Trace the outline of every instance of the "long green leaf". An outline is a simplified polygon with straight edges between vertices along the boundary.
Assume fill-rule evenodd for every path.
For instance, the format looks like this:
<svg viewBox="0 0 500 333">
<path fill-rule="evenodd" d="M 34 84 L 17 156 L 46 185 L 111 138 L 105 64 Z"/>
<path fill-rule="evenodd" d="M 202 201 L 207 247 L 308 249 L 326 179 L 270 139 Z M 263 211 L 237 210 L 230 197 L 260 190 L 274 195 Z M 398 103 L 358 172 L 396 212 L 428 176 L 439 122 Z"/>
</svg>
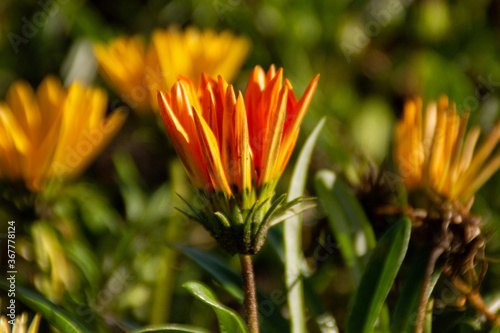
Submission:
<svg viewBox="0 0 500 333">
<path fill-rule="evenodd" d="M 358 285 L 361 277 L 362 268 L 357 255 L 356 238 L 360 235 L 366 238 L 363 234 L 356 235 L 352 222 L 347 216 L 343 206 L 339 201 L 337 196 L 334 191 L 335 186 L 339 181 L 335 173 L 329 170 L 321 170 L 316 175 L 315 184 L 319 200 L 328 217 L 330 227 L 338 243 L 340 252 L 346 265 L 350 270 L 351 275 L 354 281 L 354 285 Z"/>
<path fill-rule="evenodd" d="M 301 213 L 290 218 L 284 222 L 285 256 L 285 266 L 286 284 L 288 291 L 288 295 L 287 300 L 290 313 L 292 328 L 292 333 L 306 332 L 306 324 L 304 306 L 304 300 L 301 267 L 301 263 L 303 260 L 301 235 L 302 229 Z M 288 202 L 303 195 L 307 177 L 308 168 L 315 143 L 325 122 L 325 118 L 322 118 L 308 138 L 303 147 L 300 153 L 294 169 L 288 192 Z"/>
<path fill-rule="evenodd" d="M 38 312 L 46 320 L 59 330 L 66 333 L 91 333 L 88 329 L 65 310 L 58 306 L 52 303 L 41 295 L 16 285 L 16 298 L 34 311 Z M 0 287 L 5 290 L 10 290 L 8 285 L 5 281 L 0 281 Z"/>
<path fill-rule="evenodd" d="M 200 333 L 210 333 L 209 331 L 205 329 L 187 325 L 173 324 L 166 324 L 168 325 L 151 326 L 142 328 L 138 330 L 133 331 L 132 333 L 142 333 L 155 332 L 159 333 L 164 332 L 177 332 Z"/>
<path fill-rule="evenodd" d="M 218 301 L 214 293 L 206 286 L 198 282 L 192 281 L 184 284 L 183 286 L 193 295 L 212 307 L 215 312 L 218 319 L 220 331 L 222 333 L 243 333 L 247 332 L 245 324 L 238 314 Z"/>
<path fill-rule="evenodd" d="M 363 240 L 366 244 L 366 250 L 370 250 L 374 248 L 376 244 L 376 238 L 372 226 L 367 217 L 363 208 L 346 183 L 338 178 L 333 188 L 337 200 L 343 208 L 345 215 L 356 231 L 361 230 L 364 232 L 364 238 Z"/>
<path fill-rule="evenodd" d="M 315 320 L 317 325 L 321 332 L 330 332 L 334 329 L 339 330 L 336 327 L 336 321 L 332 314 L 327 311 L 323 305 L 320 297 L 314 288 L 312 282 L 308 279 L 306 274 L 306 278 L 303 280 L 305 304 L 310 314 Z M 284 240 L 282 224 L 275 227 L 269 230 L 268 236 L 268 240 L 272 245 L 273 248 L 283 264 L 285 260 L 284 255 Z"/>
<path fill-rule="evenodd" d="M 384 304 L 386 298 L 397 274 L 407 251 L 411 230 L 411 221 L 407 218 L 402 218 L 383 235 L 372 253 L 361 280 L 348 317 L 346 333 L 368 333 L 373 331 L 376 320 Z"/>
<path fill-rule="evenodd" d="M 410 269 L 403 283 L 403 287 L 396 303 L 391 323 L 391 332 L 395 333 L 404 332 L 413 332 L 417 317 L 419 302 L 427 266 L 429 259 L 429 252 L 420 252 L 413 261 Z M 441 274 L 441 270 L 437 269 L 432 276 L 426 294 L 426 299 L 429 299 L 433 289 Z"/>
</svg>

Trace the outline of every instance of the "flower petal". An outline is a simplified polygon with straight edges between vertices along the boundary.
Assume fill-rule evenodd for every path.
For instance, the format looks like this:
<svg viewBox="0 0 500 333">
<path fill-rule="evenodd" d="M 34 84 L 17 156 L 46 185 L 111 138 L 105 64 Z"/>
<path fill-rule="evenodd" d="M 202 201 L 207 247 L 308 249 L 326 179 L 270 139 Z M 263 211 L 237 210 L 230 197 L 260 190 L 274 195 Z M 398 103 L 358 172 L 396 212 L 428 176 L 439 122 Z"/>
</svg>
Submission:
<svg viewBox="0 0 500 333">
<path fill-rule="evenodd" d="M 285 121 L 282 144 L 280 148 L 280 157 L 276 168 L 282 173 L 287 164 L 293 150 L 298 137 L 301 123 L 310 104 L 318 83 L 319 77 L 318 73 L 311 81 L 309 84 L 300 100 L 296 102 L 295 93 L 289 91 L 289 95 L 287 108 L 287 117 Z M 285 80 L 285 84 L 288 88 L 290 84 Z M 295 107 L 292 110 L 288 109 L 291 106 Z"/>
<path fill-rule="evenodd" d="M 225 172 L 222 163 L 219 149 L 215 137 L 205 120 L 200 116 L 196 110 L 193 110 L 195 124 L 197 129 L 200 142 L 204 158 L 207 165 L 207 168 L 212 180 L 213 185 L 215 190 L 219 190 L 228 195 L 232 195 L 232 192 L 226 178 Z"/>
<path fill-rule="evenodd" d="M 194 186 L 198 188 L 205 188 L 209 191 L 212 187 L 212 183 L 203 159 L 199 145 L 197 138 L 190 137 L 172 110 L 168 101 L 168 99 L 162 92 L 158 92 L 158 103 L 163 121 L 173 145 L 183 164 Z"/>
<path fill-rule="evenodd" d="M 268 132 L 269 136 L 265 138 L 262 157 L 262 170 L 258 182 L 259 186 L 274 180 L 277 175 L 278 169 L 276 168 L 280 150 L 280 145 L 283 133 L 283 129 L 285 120 L 288 88 L 289 87 L 285 86 L 280 90 L 276 111 L 270 113 L 269 128 Z"/>
</svg>

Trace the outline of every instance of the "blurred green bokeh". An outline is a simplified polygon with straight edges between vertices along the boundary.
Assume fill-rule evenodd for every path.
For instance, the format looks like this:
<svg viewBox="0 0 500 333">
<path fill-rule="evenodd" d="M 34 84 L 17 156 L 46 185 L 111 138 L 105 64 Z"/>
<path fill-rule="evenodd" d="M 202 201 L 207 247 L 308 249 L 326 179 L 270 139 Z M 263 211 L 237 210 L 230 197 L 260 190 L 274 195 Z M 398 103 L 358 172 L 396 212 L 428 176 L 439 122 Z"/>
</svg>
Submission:
<svg viewBox="0 0 500 333">
<path fill-rule="evenodd" d="M 319 140 L 310 174 L 324 167 L 340 171 L 352 183 L 360 182 L 368 164 L 384 165 L 392 163 L 391 149 L 393 125 L 400 116 L 405 98 L 421 95 L 426 102 L 445 94 L 457 103 L 459 111 L 471 110 L 471 121 L 487 132 L 499 120 L 500 72 L 500 2 L 495 0 L 430 1 L 396 0 L 336 0 L 332 1 L 252 0 L 131 0 L 127 1 L 67 0 L 1 0 L 0 5 L 0 101 L 4 98 L 10 84 L 21 77 L 36 87 L 47 74 L 57 74 L 67 84 L 75 79 L 105 87 L 109 93 L 110 107 L 118 98 L 98 75 L 96 61 L 92 54 L 92 43 L 123 35 L 142 34 L 147 37 L 154 28 L 174 25 L 227 30 L 249 37 L 254 47 L 234 85 L 242 91 L 252 68 L 259 63 L 264 69 L 273 64 L 283 68 L 298 95 L 317 72 L 321 74 L 319 85 L 305 120 L 297 147 L 301 144 L 322 116 L 328 116 L 327 125 Z M 156 119 L 142 119 L 130 112 L 128 121 L 117 137 L 83 176 L 83 181 L 65 190 L 63 199 L 56 199 L 55 214 L 61 218 L 60 223 L 49 226 L 42 221 L 36 227 L 30 227 L 37 213 L 0 201 L 0 220 L 17 219 L 25 225 L 22 230 L 26 243 L 25 261 L 28 268 L 36 250 L 28 242 L 29 235 L 42 227 L 50 234 L 57 234 L 73 271 L 79 272 L 80 289 L 58 300 L 84 321 L 89 318 L 96 330 L 106 332 L 105 328 L 167 321 L 193 323 L 206 327 L 214 326 L 215 316 L 201 314 L 202 305 L 190 297 L 180 286 L 188 279 L 211 280 L 198 266 L 170 248 L 171 244 L 186 243 L 212 250 L 215 244 L 202 228 L 184 220 L 173 208 L 181 205 L 174 193 L 192 196 L 187 180 L 163 129 Z M 483 287 L 484 293 L 492 297 L 500 292 L 500 175 L 496 175 L 478 194 L 473 211 L 484 217 L 488 259 L 493 257 Z M 345 321 L 345 306 L 351 290 L 342 284 L 345 271 L 338 254 L 318 268 L 314 281 L 327 306 L 341 324 Z M 257 259 L 258 283 L 264 292 L 283 287 L 282 272 L 276 270 L 277 257 L 265 247 Z M 320 210 L 305 217 L 304 250 L 313 251 L 316 239 L 323 237 L 324 219 Z M 22 282 L 28 284 L 43 269 L 26 268 L 30 275 Z M 237 301 L 222 293 L 220 302 L 238 308 Z M 284 192 L 291 171 L 288 167 L 279 189 Z M 227 259 L 230 267 L 238 268 L 237 259 Z M 113 279 L 119 278 L 119 287 L 113 289 Z M 331 297 L 336 297 L 340 304 L 333 304 Z M 309 191 L 314 195 L 311 176 Z"/>
</svg>

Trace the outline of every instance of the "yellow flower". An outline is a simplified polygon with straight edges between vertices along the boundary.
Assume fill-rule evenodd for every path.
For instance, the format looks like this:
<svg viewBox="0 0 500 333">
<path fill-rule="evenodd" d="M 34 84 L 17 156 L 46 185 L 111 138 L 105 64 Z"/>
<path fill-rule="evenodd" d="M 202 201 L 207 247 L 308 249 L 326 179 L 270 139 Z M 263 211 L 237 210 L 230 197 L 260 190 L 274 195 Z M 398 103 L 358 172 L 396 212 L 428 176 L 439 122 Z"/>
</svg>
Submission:
<svg viewBox="0 0 500 333">
<path fill-rule="evenodd" d="M 65 90 L 57 78 L 50 76 L 43 80 L 35 94 L 30 85 L 23 81 L 17 81 L 9 89 L 5 102 L 0 102 L 0 178 L 15 181 L 23 180 L 28 188 L 33 191 L 41 191 L 46 181 L 52 178 L 66 178 L 78 175 L 106 145 L 122 125 L 126 116 L 120 109 L 106 118 L 107 96 L 103 90 L 95 88 L 85 88 L 78 83 L 73 83 Z"/>
<path fill-rule="evenodd" d="M 24 313 L 20 316 L 16 316 L 16 319 L 13 325 L 9 324 L 10 319 L 4 316 L 0 316 L 0 333 L 37 333 L 38 331 L 40 320 L 41 319 L 39 314 L 36 314 L 31 323 L 28 329 L 27 326 L 28 317 L 26 313 Z"/>
<path fill-rule="evenodd" d="M 94 52 L 97 58 L 99 65 L 99 72 L 103 77 L 120 96 L 123 100 L 136 110 L 143 112 L 150 110 L 150 95 L 148 91 L 145 75 L 146 75 L 146 47 L 144 39 L 137 35 L 132 37 L 119 37 L 112 41 L 109 45 L 99 44 L 95 45 Z"/>
<path fill-rule="evenodd" d="M 466 127 L 469 116 L 468 112 L 462 115 L 457 114 L 455 103 L 450 103 L 447 97 L 442 96 L 437 103 L 432 102 L 427 105 L 425 116 L 422 112 L 422 102 L 419 98 L 406 102 L 403 118 L 396 126 L 395 145 L 395 159 L 407 189 L 411 190 L 419 188 L 428 189 L 437 193 L 449 201 L 460 204 L 464 208 L 470 207 L 476 192 L 500 167 L 500 155 L 490 156 L 500 139 L 500 123 L 495 126 L 489 135 L 475 152 L 480 133 L 479 126 L 474 126 L 467 132 Z"/>
<path fill-rule="evenodd" d="M 283 69 L 276 71 L 273 65 L 267 73 L 258 65 L 253 71 L 247 85 L 244 97 L 240 91 L 237 95 L 232 87 L 220 75 L 217 81 L 203 75 L 197 88 L 188 78 L 182 78 L 172 87 L 171 92 L 158 92 L 158 99 L 160 110 L 165 126 L 173 144 L 184 165 L 193 184 L 211 203 L 212 211 L 203 216 L 195 209 L 193 217 L 208 228 L 223 247 L 244 237 L 253 244 L 243 243 L 226 250 L 230 252 L 246 253 L 245 251 L 254 252 L 259 249 L 262 235 L 272 223 L 272 213 L 266 214 L 271 207 L 278 208 L 271 201 L 277 183 L 290 157 L 296 142 L 301 124 L 316 88 L 319 74 L 312 80 L 302 97 L 298 101 L 288 80 L 283 84 Z M 248 229 L 248 234 L 237 236 L 230 227 L 238 228 L 246 219 L 250 224 L 265 225 L 263 229 L 255 227 L 255 235 Z M 247 217 L 255 213 L 255 209 L 261 209 L 261 213 L 256 213 L 253 223 Z M 260 221 L 258 217 L 263 218 L 267 216 L 270 221 Z M 228 228 L 229 235 L 224 234 L 224 228 Z M 218 217 L 211 221 L 213 212 Z"/>
<path fill-rule="evenodd" d="M 125 102 L 139 112 L 144 113 L 157 108 L 156 94 L 157 90 L 169 90 L 181 74 L 195 82 L 203 72 L 213 77 L 220 75 L 229 80 L 233 78 L 238 71 L 247 55 L 250 48 L 250 42 L 245 38 L 237 37 L 228 31 L 224 31 L 218 34 L 210 30 L 200 31 L 192 26 L 183 31 L 172 27 L 164 30 L 158 29 L 153 31 L 149 45 L 146 47 L 144 40 L 139 36 L 117 38 L 108 45 L 100 44 L 95 45 L 95 52 L 99 65 L 100 72 Z"/>
</svg>

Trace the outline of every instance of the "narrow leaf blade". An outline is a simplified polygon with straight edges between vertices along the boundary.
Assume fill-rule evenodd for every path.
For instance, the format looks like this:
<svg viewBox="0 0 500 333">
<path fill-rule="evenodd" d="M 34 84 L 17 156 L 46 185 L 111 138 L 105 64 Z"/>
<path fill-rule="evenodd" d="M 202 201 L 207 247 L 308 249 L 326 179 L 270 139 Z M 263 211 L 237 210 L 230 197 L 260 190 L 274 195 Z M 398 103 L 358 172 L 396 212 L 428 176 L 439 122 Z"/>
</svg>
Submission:
<svg viewBox="0 0 500 333">
<path fill-rule="evenodd" d="M 176 332 L 199 333 L 210 333 L 209 331 L 205 329 L 187 325 L 175 324 L 166 324 L 168 325 L 153 326 L 145 327 L 138 330 L 133 331 L 132 333 L 143 333 L 154 332 L 158 333 L 165 332 Z"/>
<path fill-rule="evenodd" d="M 42 296 L 34 292 L 16 285 L 16 298 L 33 310 L 37 312 L 46 320 L 59 330 L 66 333 L 90 333 L 90 331 L 82 324 L 78 321 L 69 313 L 65 310 L 51 302 Z M 6 282 L 0 280 L 0 287 L 5 290 L 10 290 Z"/>
<path fill-rule="evenodd" d="M 300 213 L 290 218 L 284 222 L 285 256 L 285 264 L 286 284 L 288 291 L 288 296 L 287 298 L 292 326 L 292 333 L 306 332 L 306 324 L 304 306 L 304 296 L 301 269 L 303 259 L 302 250 L 301 229 L 302 223 Z M 303 195 L 307 177 L 307 173 L 314 146 L 319 135 L 325 123 L 325 118 L 322 118 L 306 141 L 300 153 L 294 169 L 288 192 L 288 202 Z"/>
<path fill-rule="evenodd" d="M 356 252 L 355 234 L 351 222 L 346 215 L 344 208 L 337 198 L 334 189 L 338 181 L 336 174 L 329 170 L 321 170 L 316 174 L 315 185 L 319 200 L 324 210 L 328 217 L 328 221 L 331 229 L 338 243 L 340 251 L 346 265 L 349 269 L 355 285 L 359 285 L 362 269 Z"/>
<path fill-rule="evenodd" d="M 348 318 L 346 332 L 353 333 L 365 333 L 372 332 L 377 318 L 384 304 L 386 298 L 397 274 L 407 251 L 411 230 L 411 221 L 407 218 L 402 218 L 381 237 L 370 257 L 353 302 Z"/>
<path fill-rule="evenodd" d="M 391 323 L 391 332 L 413 332 L 416 322 L 420 298 L 426 270 L 429 259 L 429 253 L 425 251 L 419 253 L 414 260 L 408 273 L 403 283 L 403 287 L 396 303 Z M 426 299 L 429 299 L 433 289 L 441 274 L 441 270 L 437 269 L 432 276 L 428 289 L 426 292 Z"/>
</svg>

